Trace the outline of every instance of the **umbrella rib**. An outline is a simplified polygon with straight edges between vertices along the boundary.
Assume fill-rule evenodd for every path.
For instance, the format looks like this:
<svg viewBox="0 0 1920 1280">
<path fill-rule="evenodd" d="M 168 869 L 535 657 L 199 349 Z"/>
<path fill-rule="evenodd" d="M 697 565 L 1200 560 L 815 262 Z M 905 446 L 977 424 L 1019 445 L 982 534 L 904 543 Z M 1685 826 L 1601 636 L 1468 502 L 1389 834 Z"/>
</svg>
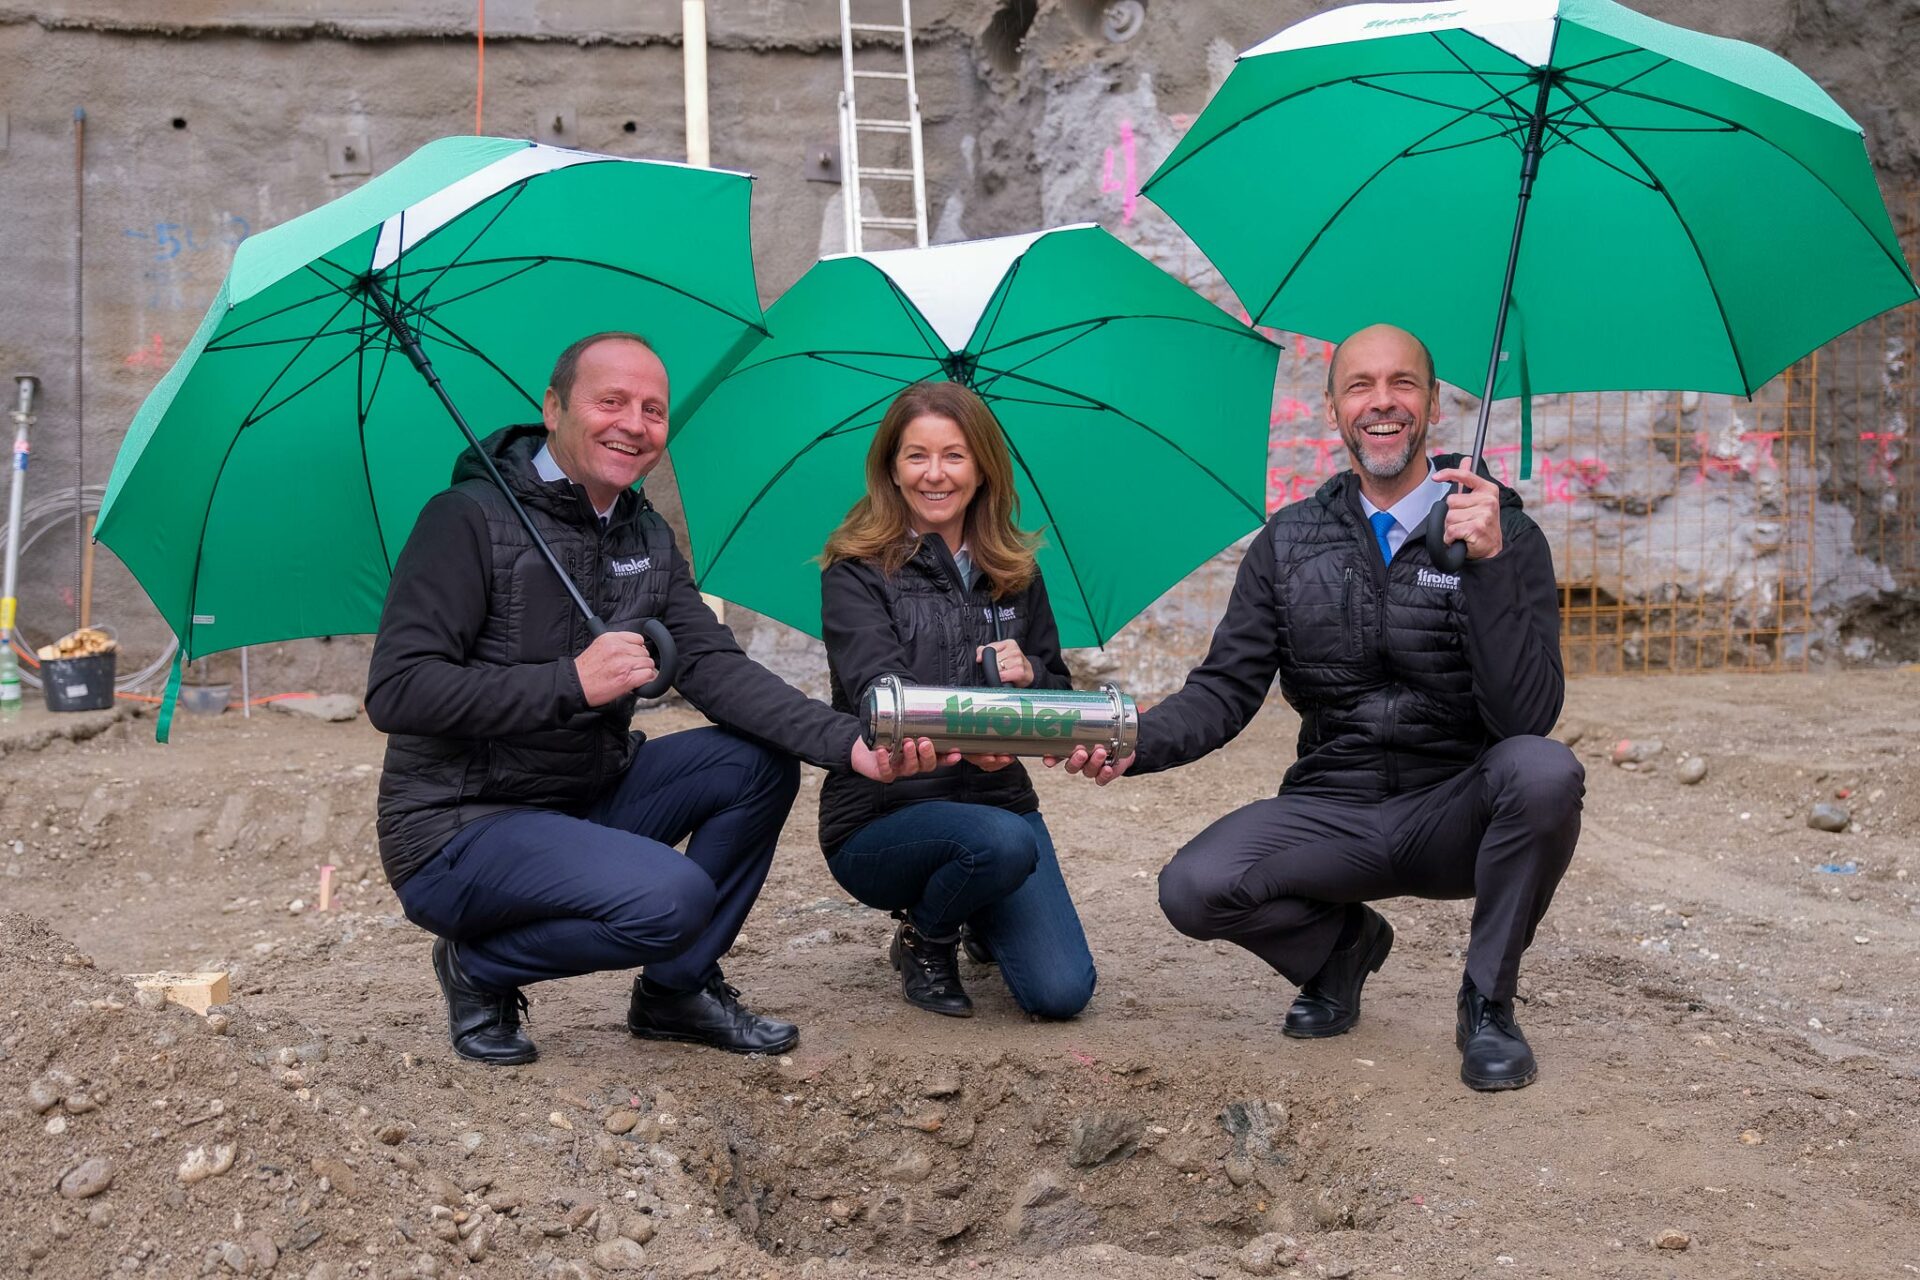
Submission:
<svg viewBox="0 0 1920 1280">
<path fill-rule="evenodd" d="M 1473 75 L 1488 90 L 1496 94 L 1510 109 L 1510 117 L 1516 125 L 1525 123 L 1530 115 L 1525 107 L 1492 84 L 1486 77 L 1491 74 L 1522 74 L 1531 83 L 1531 72 L 1513 73 L 1484 72 L 1470 65 L 1462 54 L 1443 38 L 1443 32 L 1436 31 L 1429 33 L 1434 42 L 1446 53 L 1457 62 L 1465 73 Z M 1498 48 L 1477 35 L 1469 32 L 1470 36 L 1491 48 Z"/>
<path fill-rule="evenodd" d="M 930 355 L 937 361 L 944 363 L 952 353 L 945 345 L 943 341 L 936 341 L 940 335 L 932 332 L 931 327 L 899 285 L 885 272 L 874 266 L 879 273 L 901 309 L 907 316 L 916 334 L 927 347 Z"/>
<path fill-rule="evenodd" d="M 1601 156 L 1556 126 L 1550 126 L 1557 137 L 1597 163 L 1619 174 L 1627 180 L 1652 190 L 1659 190 L 1657 181 L 1650 180 L 1650 176 L 1644 176 L 1633 173 Z"/>
<path fill-rule="evenodd" d="M 420 313 L 416 318 L 442 331 L 444 338 L 429 334 L 422 325 L 415 325 L 416 335 L 424 339 L 431 338 L 463 351 L 491 369 L 538 412 L 542 410 L 541 402 L 533 397 L 488 356 L 455 331 L 436 315 L 431 313 Z"/>
<path fill-rule="evenodd" d="M 737 367 L 723 379 L 721 385 L 779 362 L 796 359 L 816 359 L 831 366 L 891 380 L 894 376 L 823 358 L 834 355 L 858 356 L 915 361 L 934 360 L 935 368 L 929 372 L 939 372 L 938 357 L 931 355 L 924 356 L 890 352 L 825 349 L 783 353 L 746 367 Z M 702 422 L 702 418 L 697 415 L 689 426 Z M 674 435 L 675 444 L 684 439 L 685 435 Z"/>
<path fill-rule="evenodd" d="M 1018 344 L 1031 341 L 1073 328 L 1082 328 L 1080 332 L 1005 369 L 988 369 L 996 378 L 1011 375 L 1097 332 L 1108 324 L 1117 320 L 1148 321 L 1195 324 L 1229 338 L 1249 338 L 1261 344 L 1276 345 L 1250 327 L 1236 324 L 1230 326 L 1192 317 L 1153 314 L 1149 315 L 1111 315 L 1096 317 L 1035 332 L 1012 341 L 995 350 L 1006 350 Z M 980 390 L 987 384 L 983 383 L 975 389 Z"/>
<path fill-rule="evenodd" d="M 1112 405 L 1063 387 L 1021 374 L 1004 371 L 990 371 L 1015 380 L 1085 402 L 1084 407 L 1091 410 L 1107 412 L 1156 438 L 1211 479 L 1223 490 L 1258 519 L 1264 519 L 1264 513 L 1255 508 L 1233 490 L 1222 477 L 1155 428 Z"/>
<path fill-rule="evenodd" d="M 391 576 L 393 561 L 385 535 L 371 473 L 371 467 L 367 449 L 366 428 L 373 401 L 382 382 L 394 344 L 393 334 L 382 324 L 382 352 L 371 391 L 365 388 L 365 347 L 361 349 L 359 366 L 356 372 L 356 405 L 361 458 L 370 514 L 381 553 Z"/>
<path fill-rule="evenodd" d="M 812 449 L 839 434 L 857 419 L 868 413 L 895 393 L 890 391 L 857 409 L 815 436 L 783 463 L 744 507 L 717 547 L 699 578 L 703 582 L 711 577 L 734 538 L 759 503 L 784 476 Z"/>
<path fill-rule="evenodd" d="M 1405 158 L 1422 158 L 1479 145 L 1490 141 L 1513 140 L 1514 134 L 1509 129 L 1463 141 L 1430 148 L 1410 147 L 1404 154 Z"/>
<path fill-rule="evenodd" d="M 1676 222 L 1685 235 L 1715 304 L 1742 386 L 1750 395 L 1753 388 L 1716 283 L 1692 228 L 1678 209 L 1671 194 L 1636 152 L 1587 108 L 1584 99 L 1573 98 L 1574 102 L 1601 128 L 1609 134 L 1615 142 L 1653 181 L 1653 188 L 1667 204 Z"/>
<path fill-rule="evenodd" d="M 1421 146 L 1463 118 L 1458 117 L 1437 127 L 1383 163 L 1348 195 L 1314 234 L 1259 309 L 1250 313 L 1250 323 L 1258 324 L 1326 234 L 1353 203 L 1379 178 L 1398 161 L 1408 156 L 1413 149 Z"/>
<path fill-rule="evenodd" d="M 1063 329 L 1078 328 L 1079 332 L 1074 333 L 1042 351 L 1032 355 L 1005 370 L 989 370 L 995 379 L 1014 374 L 1019 370 L 1047 357 L 1097 332 L 1111 322 L 1116 317 L 1100 317 L 1015 340 L 1010 346 L 1042 336 L 1048 336 Z M 976 380 L 976 390 L 983 394 L 991 382 Z M 979 372 L 979 366 L 976 361 L 975 370 Z"/>
<path fill-rule="evenodd" d="M 454 296 L 437 300 L 428 305 L 421 305 L 426 291 L 410 300 L 409 306 L 418 312 L 425 313 L 441 307 L 449 306 L 504 284 L 538 268 L 544 262 L 536 260 L 496 279 Z M 440 276 L 429 287 L 439 283 Z"/>
<path fill-rule="evenodd" d="M 1104 648 L 1104 640 L 1100 639 L 1102 630 L 1060 525 L 1053 513 L 1046 496 L 1010 432 L 1003 432 L 1011 456 L 1028 478 L 1031 488 L 1042 509 L 1046 522 L 1044 527 L 1052 530 L 1094 634 Z"/>
<path fill-rule="evenodd" d="M 322 339 L 343 336 L 355 336 L 363 339 L 380 326 L 376 322 L 372 325 L 358 324 L 347 328 L 261 341 L 233 344 L 221 343 L 207 346 L 204 351 L 208 353 L 220 354 L 298 344 L 309 345 Z"/>
<path fill-rule="evenodd" d="M 656 285 L 766 335 L 770 336 L 763 322 L 743 317 L 686 289 L 645 273 L 595 260 L 556 254 L 540 255 L 512 255 L 469 260 L 458 264 L 458 269 L 513 263 L 527 263 L 533 266 L 563 263 L 605 271 Z M 457 269 L 450 264 L 442 272 Z"/>
<path fill-rule="evenodd" d="M 457 267 L 467 255 L 504 215 L 526 190 L 531 177 L 512 185 L 510 192 L 476 232 L 471 240 L 445 264 L 435 269 L 433 278 L 413 296 L 412 303 L 417 308 L 423 306 L 428 296 L 453 268 Z M 399 267 L 409 250 L 403 249 L 394 266 Z M 455 217 L 455 222 L 464 217 L 464 213 Z M 398 281 L 397 272 L 395 283 L 397 293 Z"/>
<path fill-rule="evenodd" d="M 996 304 L 992 317 L 985 320 L 984 325 L 977 324 L 973 335 L 969 338 L 967 348 L 973 351 L 976 362 L 979 353 L 986 349 L 986 345 L 1004 312 L 1025 257 L 1024 251 L 1006 270 L 996 290 Z"/>
<path fill-rule="evenodd" d="M 1505 121 L 1514 126 L 1524 124 L 1525 120 L 1517 120 L 1512 115 L 1489 109 L 1491 104 L 1478 108 L 1463 108 L 1458 104 L 1431 98 L 1382 85 L 1375 84 L 1364 78 L 1355 78 L 1354 84 L 1389 95 L 1440 108 L 1463 112 L 1453 123 L 1474 116 L 1483 116 L 1490 119 Z M 1512 102 L 1502 94 L 1501 101 Z M 1502 136 L 1513 131 L 1509 129 L 1502 132 Z"/>
<path fill-rule="evenodd" d="M 802 354 L 830 367 L 841 369 L 873 377 L 891 379 L 893 375 L 881 373 L 845 361 L 828 358 L 830 355 L 841 354 L 879 356 L 885 358 L 903 359 L 922 362 L 932 358 L 919 356 L 903 356 L 887 353 L 845 352 L 807 352 Z M 939 372 L 938 365 L 931 372 Z"/>
<path fill-rule="evenodd" d="M 1343 76 L 1296 89 L 1259 107 L 1234 121 L 1218 133 L 1202 142 L 1176 162 L 1163 166 L 1151 175 L 1142 189 L 1143 194 L 1229 134 L 1260 116 L 1306 94 L 1350 83 L 1353 77 Z M 1375 78 L 1398 75 L 1440 76 L 1445 75 L 1468 75 L 1482 79 L 1489 75 L 1503 75 L 1527 76 L 1525 71 L 1493 71 L 1485 72 L 1469 69 L 1461 71 L 1434 70 L 1372 73 Z"/>
<path fill-rule="evenodd" d="M 240 430 L 244 430 L 265 418 L 305 392 L 355 358 L 364 347 L 365 343 L 356 343 L 354 348 L 332 364 L 264 410 L 257 408 L 260 402 L 256 402 L 256 411 L 249 413 L 240 424 Z M 274 385 L 278 384 L 280 378 L 276 377 Z M 270 384 L 268 394 L 274 388 Z M 260 399 L 265 400 L 265 392 Z M 283 368 L 282 375 L 287 371 Z"/>
<path fill-rule="evenodd" d="M 1895 250 L 1889 250 L 1850 203 L 1843 199 L 1822 176 L 1815 172 L 1800 158 L 1763 134 L 1746 128 L 1737 121 L 1689 105 L 1646 93 L 1629 90 L 1616 90 L 1635 98 L 1671 107 L 1718 122 L 1733 131 L 1743 133 L 1784 157 L 1805 173 L 1845 209 L 1862 231 L 1880 250 L 1882 255 L 1902 278 L 1911 281 L 1911 271 Z M 1610 134 L 1621 147 L 1630 151 L 1614 129 L 1595 117 L 1592 123 Z M 1604 89 L 1611 89 L 1605 83 L 1571 79 L 1562 82 Z"/>
<path fill-rule="evenodd" d="M 238 430 L 243 430 L 273 410 L 261 411 L 261 406 L 272 393 L 286 375 L 318 338 L 316 334 L 294 352 L 292 356 L 262 391 L 252 407 L 242 419 Z M 353 298 L 350 294 L 344 296 L 340 305 L 336 310 L 321 326 L 323 330 L 353 303 Z M 289 396 L 273 405 L 275 409 L 293 397 Z M 301 388 L 302 391 L 314 384 L 310 382 Z M 360 344 L 356 343 L 356 351 Z"/>
<path fill-rule="evenodd" d="M 1245 338 L 1262 343 L 1271 343 L 1269 339 L 1237 321 L 1230 322 L 1223 311 L 1220 319 L 1192 317 L 1160 313 L 1146 313 L 1128 312 L 1089 317 L 1025 334 L 994 347 L 982 348 L 977 354 L 982 357 L 1017 345 L 1083 325 L 1118 320 L 1147 320 L 1198 325 L 1233 338 Z"/>
</svg>

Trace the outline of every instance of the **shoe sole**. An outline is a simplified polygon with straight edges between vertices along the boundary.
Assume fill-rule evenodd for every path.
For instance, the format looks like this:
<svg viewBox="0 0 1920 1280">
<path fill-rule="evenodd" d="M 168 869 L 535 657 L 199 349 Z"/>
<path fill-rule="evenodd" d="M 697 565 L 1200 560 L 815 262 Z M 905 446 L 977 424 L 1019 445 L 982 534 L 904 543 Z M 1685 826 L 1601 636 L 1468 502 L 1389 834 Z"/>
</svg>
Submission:
<svg viewBox="0 0 1920 1280">
<path fill-rule="evenodd" d="M 908 999 L 907 1003 L 916 1008 L 944 1016 L 959 1018 L 971 1018 L 975 1016 L 975 1009 L 971 1007 L 957 1009 L 933 1006 Z"/>
<path fill-rule="evenodd" d="M 744 1056 L 753 1054 L 776 1055 L 787 1052 L 796 1046 L 800 1038 L 798 1030 L 789 1038 L 777 1045 L 761 1048 L 740 1047 L 716 1042 L 699 1036 L 683 1033 L 662 1031 L 650 1028 L 639 1028 L 629 1023 L 627 1028 L 633 1037 L 647 1040 L 694 1044 Z"/>
<path fill-rule="evenodd" d="M 1353 1017 L 1344 1023 L 1332 1027 L 1316 1029 L 1294 1029 L 1287 1026 L 1283 1020 L 1282 1032 L 1285 1037 L 1297 1039 L 1322 1039 L 1345 1034 L 1357 1026 L 1360 1016 L 1357 1006 Z M 1375 955 L 1370 960 L 1366 969 L 1369 974 L 1377 973 L 1383 966 L 1390 953 L 1395 937 L 1391 924 L 1387 924 L 1385 933 Z"/>
<path fill-rule="evenodd" d="M 1529 1086 L 1537 1080 L 1538 1071 L 1537 1066 L 1523 1077 L 1494 1079 L 1478 1078 L 1471 1076 L 1463 1069 L 1461 1073 L 1461 1081 L 1476 1091 L 1489 1092 L 1514 1090 Z"/>
<path fill-rule="evenodd" d="M 538 1049 L 523 1056 L 507 1058 L 477 1056 L 465 1052 L 456 1045 L 452 1045 L 453 1052 L 463 1060 L 490 1066 L 512 1066 L 525 1065 L 538 1060 Z"/>
<path fill-rule="evenodd" d="M 1498 1078 L 1474 1077 L 1467 1072 L 1463 1066 L 1460 1076 L 1463 1083 L 1474 1090 L 1486 1092 L 1519 1089 L 1534 1083 L 1538 1074 L 1537 1065 L 1522 1078 Z M 1456 1024 L 1456 1049 L 1464 1052 L 1466 1037 L 1463 1030 Z"/>
</svg>

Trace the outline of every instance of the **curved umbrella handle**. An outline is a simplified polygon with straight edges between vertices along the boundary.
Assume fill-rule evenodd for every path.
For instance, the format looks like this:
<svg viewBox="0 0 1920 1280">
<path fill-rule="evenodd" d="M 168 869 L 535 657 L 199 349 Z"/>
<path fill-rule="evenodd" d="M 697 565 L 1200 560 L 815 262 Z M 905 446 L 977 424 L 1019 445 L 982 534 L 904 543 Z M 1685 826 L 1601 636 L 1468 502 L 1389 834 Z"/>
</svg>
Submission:
<svg viewBox="0 0 1920 1280">
<path fill-rule="evenodd" d="M 1000 674 L 998 666 L 997 651 L 988 646 L 983 648 L 980 665 L 984 685 L 989 688 L 1004 688 L 1004 682 Z M 994 654 L 993 660 L 988 661 L 987 654 Z"/>
<path fill-rule="evenodd" d="M 1467 558 L 1467 546 L 1465 542 L 1449 542 L 1445 539 L 1444 528 L 1448 508 L 1447 499 L 1443 497 L 1435 503 L 1429 512 L 1424 525 L 1424 535 L 1429 556 L 1436 568 L 1445 573 L 1457 575 L 1462 572 Z M 1456 484 L 1449 487 L 1449 496 L 1460 491 L 1460 486 Z"/>
<path fill-rule="evenodd" d="M 657 618 L 650 617 L 640 621 L 635 628 L 649 643 L 655 657 L 658 673 L 655 679 L 634 690 L 636 696 L 649 699 L 661 696 L 671 688 L 678 673 L 678 657 L 675 642 L 662 622 Z"/>
</svg>

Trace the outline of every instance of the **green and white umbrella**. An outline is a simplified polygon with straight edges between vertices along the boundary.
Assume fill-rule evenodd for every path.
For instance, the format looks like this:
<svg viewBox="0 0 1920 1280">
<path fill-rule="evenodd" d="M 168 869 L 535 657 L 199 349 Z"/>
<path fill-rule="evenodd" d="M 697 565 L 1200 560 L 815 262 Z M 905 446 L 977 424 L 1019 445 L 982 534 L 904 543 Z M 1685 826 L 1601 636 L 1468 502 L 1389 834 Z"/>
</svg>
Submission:
<svg viewBox="0 0 1920 1280">
<path fill-rule="evenodd" d="M 928 248 L 832 257 L 815 264 L 767 313 L 772 335 L 722 382 L 699 413 L 682 421 L 671 445 L 701 588 L 818 636 L 819 556 L 827 537 L 864 491 L 864 459 L 874 431 L 892 398 L 916 380 L 958 380 L 978 391 L 1003 425 L 1013 456 L 1023 524 L 1044 534 L 1039 559 L 1065 646 L 1100 644 L 1187 572 L 1263 520 L 1267 425 L 1279 349 L 1094 225 Z"/>
<path fill-rule="evenodd" d="M 1143 191 L 1179 223 L 1223 274 L 1255 321 L 1336 341 L 1369 322 L 1390 321 L 1423 337 L 1447 381 L 1484 388 L 1480 432 L 1491 398 L 1585 390 L 1676 388 L 1749 395 L 1789 363 L 1855 324 L 1916 297 L 1857 124 L 1810 78 L 1770 51 L 1655 21 L 1609 0 L 1462 0 L 1448 4 L 1358 4 L 1318 14 L 1249 49 Z"/>
<path fill-rule="evenodd" d="M 505 139 L 466 137 L 435 141 L 351 193 L 243 242 L 196 335 L 135 416 L 116 460 L 97 527 L 180 638 L 179 661 L 248 644 L 311 636 L 375 630 L 393 563 L 426 499 L 449 483 L 454 460 L 477 432 L 537 419 L 553 359 L 574 338 L 607 329 L 648 335 L 670 371 L 678 412 L 695 408 L 730 366 L 765 335 L 749 246 L 749 179 L 740 174 L 597 155 Z"/>
</svg>

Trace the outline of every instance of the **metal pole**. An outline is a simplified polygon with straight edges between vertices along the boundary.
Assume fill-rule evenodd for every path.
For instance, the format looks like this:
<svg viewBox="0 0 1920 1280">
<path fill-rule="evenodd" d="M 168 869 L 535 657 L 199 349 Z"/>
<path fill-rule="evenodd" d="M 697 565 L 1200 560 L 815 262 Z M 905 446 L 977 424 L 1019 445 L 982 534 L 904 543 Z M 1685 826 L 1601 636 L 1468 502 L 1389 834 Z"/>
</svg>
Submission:
<svg viewBox="0 0 1920 1280">
<path fill-rule="evenodd" d="M 73 514 L 74 528 L 74 581 L 76 630 L 79 624 L 80 579 L 83 575 L 85 536 L 83 519 L 84 459 L 84 222 L 85 200 L 84 176 L 85 110 L 77 107 L 73 114 L 75 199 L 73 274 L 73 383 L 75 466 Z"/>
<path fill-rule="evenodd" d="M 16 593 L 24 499 L 24 481 L 29 459 L 29 429 L 34 421 L 34 402 L 39 380 L 32 374 L 15 375 L 17 387 L 17 403 L 10 415 L 17 426 L 13 446 L 8 515 L 8 538 L 4 566 L 4 580 L 0 595 L 0 644 L 9 644 L 16 617 L 17 600 Z"/>
<path fill-rule="evenodd" d="M 705 0 L 683 0 L 683 50 L 687 163 L 699 167 L 708 167 L 710 163 L 706 14 Z"/>
<path fill-rule="evenodd" d="M 1471 467 L 1480 465 L 1501 359 L 1507 317 L 1514 284 L 1525 219 L 1542 154 L 1546 111 L 1554 80 L 1553 72 L 1543 68 L 1539 72 L 1539 88 L 1523 153 L 1518 201 L 1494 326 L 1492 343 L 1472 447 L 1466 461 Z M 1448 502 L 1443 497 L 1429 512 L 1425 534 L 1430 557 L 1443 572 L 1458 574 L 1465 565 L 1467 551 L 1465 542 L 1447 543 L 1443 531 Z M 1450 488 L 1449 495 L 1461 491 L 1457 483 Z"/>
<path fill-rule="evenodd" d="M 396 339 L 415 367 L 426 380 L 474 451 L 491 479 L 503 495 L 535 546 L 550 566 L 586 622 L 591 635 L 598 637 L 607 630 L 606 624 L 595 614 L 557 558 L 449 395 L 411 328 L 394 311 L 392 303 L 373 280 L 360 285 L 361 292 Z"/>
</svg>

